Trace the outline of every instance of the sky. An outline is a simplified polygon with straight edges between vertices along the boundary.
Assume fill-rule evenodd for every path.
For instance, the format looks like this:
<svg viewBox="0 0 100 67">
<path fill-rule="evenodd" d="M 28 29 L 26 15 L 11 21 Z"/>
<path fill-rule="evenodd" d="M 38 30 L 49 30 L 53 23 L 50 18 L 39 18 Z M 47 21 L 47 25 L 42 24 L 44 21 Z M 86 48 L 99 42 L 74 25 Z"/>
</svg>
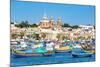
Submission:
<svg viewBox="0 0 100 67">
<path fill-rule="evenodd" d="M 95 23 L 95 6 L 86 5 L 82 5 L 68 4 L 63 4 L 51 3 L 31 2 L 19 1 L 11 0 L 11 21 L 20 23 L 22 21 L 26 21 L 26 19 L 29 23 L 33 24 L 31 23 L 39 23 L 40 21 L 41 20 L 42 20 L 44 14 L 46 14 L 49 20 L 51 16 L 52 17 L 53 17 L 55 21 L 56 24 L 59 16 L 60 17 L 62 18 L 62 22 L 65 23 L 67 23 L 73 25 L 77 25 L 86 24 L 84 25 L 89 24 L 94 25 Z"/>
</svg>

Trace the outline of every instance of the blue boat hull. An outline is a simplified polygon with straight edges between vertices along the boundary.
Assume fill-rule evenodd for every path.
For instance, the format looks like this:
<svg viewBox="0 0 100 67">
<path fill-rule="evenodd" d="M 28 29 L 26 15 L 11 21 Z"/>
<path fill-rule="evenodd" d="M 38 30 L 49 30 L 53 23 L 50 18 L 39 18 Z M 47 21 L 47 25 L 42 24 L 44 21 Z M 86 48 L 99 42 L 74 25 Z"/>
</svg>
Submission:
<svg viewBox="0 0 100 67">
<path fill-rule="evenodd" d="M 86 53 L 82 54 L 76 53 L 72 53 L 72 56 L 75 57 L 90 57 L 94 54 L 90 53 Z"/>
<path fill-rule="evenodd" d="M 17 54 L 13 54 L 13 57 L 28 57 L 39 56 L 43 56 L 43 54 L 42 53 L 38 54 L 33 54 L 35 53 L 31 54 L 25 54 L 21 53 L 23 54 L 15 53 Z"/>
<path fill-rule="evenodd" d="M 52 56 L 56 53 L 44 53 L 43 56 Z"/>
<path fill-rule="evenodd" d="M 72 52 L 72 56 L 75 57 L 90 57 L 94 54 L 93 53 L 89 52 L 86 52 L 82 49 L 73 49 Z"/>
</svg>

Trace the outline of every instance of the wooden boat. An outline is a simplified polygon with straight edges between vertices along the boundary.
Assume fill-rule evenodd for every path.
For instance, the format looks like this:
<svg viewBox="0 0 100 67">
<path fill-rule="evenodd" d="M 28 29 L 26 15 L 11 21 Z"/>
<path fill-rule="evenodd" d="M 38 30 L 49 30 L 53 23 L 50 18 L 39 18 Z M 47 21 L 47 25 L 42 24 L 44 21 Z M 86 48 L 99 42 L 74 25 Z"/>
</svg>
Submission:
<svg viewBox="0 0 100 67">
<path fill-rule="evenodd" d="M 67 53 L 71 52 L 71 48 L 68 46 L 63 46 L 65 47 L 61 47 L 55 50 L 56 53 L 60 53 L 67 52 Z"/>
<path fill-rule="evenodd" d="M 17 57 L 23 57 L 36 56 L 43 56 L 43 53 L 47 52 L 45 49 L 41 48 L 37 48 L 34 50 L 29 49 L 31 50 L 25 50 L 21 51 L 21 50 L 15 52 L 13 55 Z"/>
<path fill-rule="evenodd" d="M 95 53 L 95 46 L 91 45 L 82 45 L 82 47 L 86 53 L 87 52 Z"/>
<path fill-rule="evenodd" d="M 14 53 L 16 54 L 12 54 L 16 57 L 24 57 L 37 56 L 43 56 L 43 54 L 41 53 Z"/>
<path fill-rule="evenodd" d="M 75 57 L 91 57 L 93 53 L 88 52 L 80 53 L 72 52 L 72 56 Z"/>
<path fill-rule="evenodd" d="M 75 57 L 91 57 L 93 54 L 94 53 L 88 52 L 83 51 L 85 50 L 79 49 L 75 49 L 73 50 L 72 51 L 72 56 Z"/>
<path fill-rule="evenodd" d="M 91 49 L 93 50 L 83 50 L 86 52 L 90 52 L 95 54 L 95 49 Z"/>
</svg>

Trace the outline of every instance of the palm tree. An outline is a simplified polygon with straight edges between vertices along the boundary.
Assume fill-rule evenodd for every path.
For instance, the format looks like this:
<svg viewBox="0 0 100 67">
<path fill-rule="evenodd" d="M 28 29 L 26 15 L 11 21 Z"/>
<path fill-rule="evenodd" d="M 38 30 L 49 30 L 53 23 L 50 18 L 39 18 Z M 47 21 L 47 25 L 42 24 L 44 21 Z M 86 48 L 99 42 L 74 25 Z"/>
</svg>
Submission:
<svg viewBox="0 0 100 67">
<path fill-rule="evenodd" d="M 39 40 L 40 39 L 39 34 L 35 34 L 36 41 L 37 40 Z"/>
<path fill-rule="evenodd" d="M 20 32 L 20 34 L 21 40 L 25 34 L 25 32 Z"/>
<path fill-rule="evenodd" d="M 57 34 L 57 36 L 56 36 L 58 39 L 59 42 L 61 35 L 62 34 Z"/>
<path fill-rule="evenodd" d="M 62 38 L 62 40 L 65 40 L 66 38 L 67 37 L 63 35 Z"/>
</svg>

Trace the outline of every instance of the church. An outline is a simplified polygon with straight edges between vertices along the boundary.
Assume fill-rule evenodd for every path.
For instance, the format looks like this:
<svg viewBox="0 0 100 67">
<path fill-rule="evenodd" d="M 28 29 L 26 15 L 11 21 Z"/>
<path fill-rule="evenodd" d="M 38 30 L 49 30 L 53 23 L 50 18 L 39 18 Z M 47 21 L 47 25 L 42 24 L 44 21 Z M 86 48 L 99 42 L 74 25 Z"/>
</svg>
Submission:
<svg viewBox="0 0 100 67">
<path fill-rule="evenodd" d="M 44 14 L 44 15 L 38 26 L 39 28 L 46 29 L 54 28 L 58 28 L 62 27 L 62 21 L 60 17 L 58 19 L 56 24 L 52 16 L 50 19 L 50 21 L 48 18 L 46 14 Z"/>
</svg>

